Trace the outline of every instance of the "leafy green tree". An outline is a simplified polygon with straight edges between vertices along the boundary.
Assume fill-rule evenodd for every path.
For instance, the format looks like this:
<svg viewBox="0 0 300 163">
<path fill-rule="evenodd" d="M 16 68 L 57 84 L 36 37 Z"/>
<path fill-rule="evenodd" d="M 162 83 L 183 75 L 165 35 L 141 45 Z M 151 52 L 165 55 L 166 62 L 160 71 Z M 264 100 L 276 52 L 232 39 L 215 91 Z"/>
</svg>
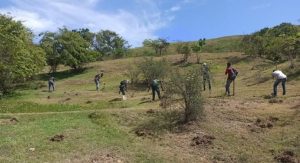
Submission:
<svg viewBox="0 0 300 163">
<path fill-rule="evenodd" d="M 75 32 L 73 32 L 65 28 L 61 28 L 63 29 L 59 29 L 58 46 L 62 48 L 60 51 L 63 62 L 65 65 L 69 66 L 74 69 L 77 70 L 82 68 L 83 64 L 87 63 L 93 60 L 93 56 L 91 55 L 90 50 L 89 44 L 79 33 Z"/>
<path fill-rule="evenodd" d="M 176 50 L 178 54 L 182 54 L 183 56 L 182 62 L 183 61 L 185 64 L 188 60 L 188 59 L 191 55 L 191 49 L 188 43 L 178 43 L 176 49 Z"/>
<path fill-rule="evenodd" d="M 168 75 L 168 73 L 170 69 L 168 62 L 164 59 L 156 61 L 151 57 L 152 58 L 147 58 L 145 57 L 141 62 L 137 64 L 138 71 L 142 73 L 141 74 L 146 82 L 147 83 L 149 83 L 151 80 L 156 79 L 165 80 Z"/>
<path fill-rule="evenodd" d="M 92 47 L 94 40 L 95 36 L 96 35 L 87 28 L 81 28 L 77 30 L 75 29 L 76 30 L 72 30 L 72 32 L 76 32 L 80 34 L 81 37 L 89 43 L 90 43 L 90 47 Z"/>
<path fill-rule="evenodd" d="M 168 47 L 170 43 L 165 39 L 161 38 L 155 40 L 149 39 L 145 39 L 143 42 L 143 44 L 144 46 L 153 48 L 155 50 L 155 54 L 157 55 L 161 55 L 160 56 L 164 53 L 162 52 L 166 52 Z"/>
<path fill-rule="evenodd" d="M 206 43 L 206 39 L 204 38 L 202 39 L 200 39 L 195 43 L 191 46 L 192 51 L 196 54 L 197 62 L 199 65 L 200 63 L 200 54 L 199 54 L 202 50 L 204 46 Z"/>
<path fill-rule="evenodd" d="M 40 48 L 34 45 L 32 41 L 33 36 L 29 29 L 25 28 L 20 21 L 14 21 L 11 17 L 4 15 L 0 15 L 0 68 L 0 93 L 4 94 L 9 93 L 17 82 L 21 82 L 31 77 L 40 71 L 44 67 L 45 63 L 45 52 Z"/>
<path fill-rule="evenodd" d="M 283 23 L 279 25 L 272 28 L 264 28 L 259 31 L 252 34 L 244 37 L 242 43 L 246 54 L 251 56 L 263 58 L 270 60 L 277 65 L 279 63 L 285 61 L 290 61 L 290 67 L 294 69 L 294 60 L 299 53 L 299 37 L 300 27 L 289 23 Z"/>
<path fill-rule="evenodd" d="M 108 30 L 102 30 L 96 34 L 96 37 L 94 45 L 95 49 L 104 56 L 114 56 L 112 57 L 118 58 L 123 57 L 127 52 L 130 46 L 127 41 L 120 36 L 116 33 L 112 31 Z"/>
<path fill-rule="evenodd" d="M 56 72 L 57 70 L 58 65 L 63 63 L 62 60 L 61 56 L 62 48 L 63 48 L 59 42 L 58 43 L 58 39 L 59 35 L 56 33 L 50 32 L 47 32 L 39 34 L 42 36 L 42 37 L 40 41 L 40 45 L 44 50 L 46 53 L 46 59 L 47 63 L 50 67 L 50 72 Z"/>
<path fill-rule="evenodd" d="M 69 30 L 66 28 L 61 28 L 57 33 L 50 32 L 46 32 L 41 34 L 42 38 L 40 42 L 41 48 L 42 46 L 47 55 L 47 62 L 51 68 L 50 72 L 55 72 L 59 64 L 63 64 L 77 70 L 82 68 L 83 64 L 94 60 L 95 54 L 94 54 L 89 42 L 81 35 L 81 33 L 74 30 Z"/>
</svg>

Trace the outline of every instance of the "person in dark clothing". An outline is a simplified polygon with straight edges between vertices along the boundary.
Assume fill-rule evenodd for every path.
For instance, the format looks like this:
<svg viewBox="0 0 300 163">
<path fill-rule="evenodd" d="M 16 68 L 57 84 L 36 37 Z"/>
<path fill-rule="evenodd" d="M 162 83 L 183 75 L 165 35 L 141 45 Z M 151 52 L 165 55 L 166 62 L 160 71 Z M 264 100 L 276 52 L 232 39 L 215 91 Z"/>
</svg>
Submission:
<svg viewBox="0 0 300 163">
<path fill-rule="evenodd" d="M 94 79 L 96 86 L 96 90 L 99 91 L 100 85 L 100 80 L 102 76 L 103 78 L 103 73 L 95 75 Z"/>
<path fill-rule="evenodd" d="M 48 83 L 48 89 L 50 93 L 52 88 L 52 91 L 56 90 L 55 89 L 55 78 L 53 76 L 49 78 Z"/>
<path fill-rule="evenodd" d="M 225 71 L 225 75 L 228 75 L 225 87 L 226 91 L 226 95 L 230 96 L 230 86 L 233 81 L 234 83 L 234 79 L 235 80 L 238 73 L 238 71 L 231 66 L 231 63 L 227 63 L 227 67 Z M 233 90 L 233 94 L 234 96 L 234 92 Z"/>
<path fill-rule="evenodd" d="M 124 80 L 120 82 L 119 90 L 119 94 L 122 93 L 123 100 L 126 100 L 127 99 L 125 95 L 125 92 L 127 92 L 127 85 L 129 82 L 129 80 Z"/>
<path fill-rule="evenodd" d="M 153 79 L 149 85 L 148 93 L 151 87 L 152 91 L 152 99 L 154 102 L 155 98 L 155 91 L 157 94 L 159 99 L 161 99 L 160 90 L 161 87 L 163 91 L 163 88 L 160 80 L 156 79 L 154 79 L 154 81 Z"/>
</svg>

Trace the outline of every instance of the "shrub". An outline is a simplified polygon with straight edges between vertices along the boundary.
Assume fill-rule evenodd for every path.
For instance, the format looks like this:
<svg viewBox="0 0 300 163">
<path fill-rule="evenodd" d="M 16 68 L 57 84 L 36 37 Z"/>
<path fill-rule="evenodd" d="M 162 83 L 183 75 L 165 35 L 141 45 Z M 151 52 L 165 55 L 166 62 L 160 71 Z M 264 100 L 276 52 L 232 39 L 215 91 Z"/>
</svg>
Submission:
<svg viewBox="0 0 300 163">
<path fill-rule="evenodd" d="M 203 109 L 204 111 L 202 96 L 201 97 L 202 85 L 202 80 L 201 75 L 200 68 L 196 68 L 186 72 L 181 72 L 177 70 L 171 73 L 170 81 L 169 81 L 165 83 L 165 87 L 166 91 L 164 97 L 165 97 L 164 102 L 168 104 L 172 107 L 171 105 L 175 103 L 173 102 L 168 102 L 180 99 L 179 100 L 184 110 L 184 122 L 188 122 L 194 120 L 195 120 L 200 116 L 198 115 L 203 115 Z"/>
<path fill-rule="evenodd" d="M 166 79 L 168 72 L 170 68 L 168 62 L 164 59 L 156 61 L 151 57 L 152 58 L 147 58 L 145 57 L 142 62 L 141 62 L 137 64 L 137 68 L 141 73 L 144 79 L 147 83 L 154 79 L 158 79 L 162 80 Z"/>
</svg>

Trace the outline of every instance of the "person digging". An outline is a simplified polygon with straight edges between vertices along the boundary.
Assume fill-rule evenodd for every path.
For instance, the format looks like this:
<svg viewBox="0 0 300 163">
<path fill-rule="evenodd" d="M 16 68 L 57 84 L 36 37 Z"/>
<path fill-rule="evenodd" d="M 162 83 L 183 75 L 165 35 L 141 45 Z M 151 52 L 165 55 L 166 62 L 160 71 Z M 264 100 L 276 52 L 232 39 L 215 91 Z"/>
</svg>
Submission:
<svg viewBox="0 0 300 163">
<path fill-rule="evenodd" d="M 153 79 L 149 85 L 148 93 L 149 92 L 151 87 L 152 92 L 152 101 L 155 101 L 155 94 L 157 93 L 158 98 L 161 99 L 160 88 L 163 90 L 162 83 L 160 80 L 156 79 L 154 79 L 154 81 Z"/>
<path fill-rule="evenodd" d="M 119 89 L 119 95 L 121 92 L 122 96 L 122 99 L 125 100 L 127 99 L 125 91 L 126 93 L 127 91 L 127 85 L 129 82 L 129 80 L 123 80 L 120 82 Z"/>
</svg>

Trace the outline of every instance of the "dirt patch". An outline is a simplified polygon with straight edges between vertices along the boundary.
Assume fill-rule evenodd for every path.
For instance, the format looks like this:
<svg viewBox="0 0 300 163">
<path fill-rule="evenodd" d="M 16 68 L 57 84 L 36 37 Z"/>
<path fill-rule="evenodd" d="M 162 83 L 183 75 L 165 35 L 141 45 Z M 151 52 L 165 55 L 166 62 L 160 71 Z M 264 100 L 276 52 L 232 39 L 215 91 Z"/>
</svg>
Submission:
<svg viewBox="0 0 300 163">
<path fill-rule="evenodd" d="M 281 163 L 298 163 L 299 159 L 298 161 L 294 153 L 295 152 L 289 151 L 285 151 L 280 154 L 274 157 L 274 159 Z"/>
<path fill-rule="evenodd" d="M 122 101 L 122 98 L 115 98 L 109 101 L 110 102 Z"/>
<path fill-rule="evenodd" d="M 56 135 L 50 138 L 49 140 L 53 142 L 58 142 L 63 141 L 65 137 L 63 136 L 65 135 L 59 134 L 61 135 Z"/>
<path fill-rule="evenodd" d="M 280 119 L 277 117 L 269 116 L 268 120 L 269 118 L 269 121 L 274 122 L 278 121 Z"/>
<path fill-rule="evenodd" d="M 104 163 L 102 162 L 109 163 L 122 163 L 125 161 L 122 161 L 122 159 L 118 157 L 113 154 L 108 154 L 104 155 L 99 155 L 95 156 L 92 158 L 91 158 L 90 162 L 93 163 Z"/>
<path fill-rule="evenodd" d="M 91 113 L 87 116 L 92 119 L 97 117 L 97 113 L 93 112 L 94 113 Z"/>
<path fill-rule="evenodd" d="M 83 163 L 81 162 L 88 163 L 121 163 L 128 162 L 128 160 L 123 157 L 119 154 L 116 153 L 112 151 L 108 151 L 106 150 L 104 151 L 92 152 L 82 156 L 82 153 L 76 153 L 73 158 L 63 161 L 61 162 Z"/>
<path fill-rule="evenodd" d="M 265 99 L 272 99 L 274 97 L 271 95 L 263 95 L 262 97 Z"/>
<path fill-rule="evenodd" d="M 85 104 L 89 104 L 93 102 L 89 100 L 85 102 L 87 103 Z"/>
<path fill-rule="evenodd" d="M 276 103 L 283 103 L 283 100 L 274 98 L 272 99 L 271 100 L 270 98 L 269 103 L 273 104 Z"/>
<path fill-rule="evenodd" d="M 135 131 L 135 134 L 139 137 L 154 136 L 153 132 L 152 132 L 148 130 L 143 129 L 139 129 Z"/>
<path fill-rule="evenodd" d="M 151 114 L 155 113 L 156 112 L 152 109 L 150 109 L 146 111 L 146 113 Z"/>
<path fill-rule="evenodd" d="M 263 120 L 259 118 L 258 118 L 255 123 L 255 125 L 261 128 L 272 128 L 273 126 L 273 125 L 272 121 L 267 120 Z"/>
<path fill-rule="evenodd" d="M 215 139 L 215 137 L 210 135 L 198 135 L 194 137 L 193 136 L 191 146 L 202 146 L 207 147 L 207 146 L 212 144 L 214 139 Z"/>
<path fill-rule="evenodd" d="M 0 119 L 0 126 L 1 124 L 8 125 L 14 125 L 18 123 L 19 121 L 17 118 L 13 117 L 14 118 Z"/>
<path fill-rule="evenodd" d="M 251 132 L 256 132 L 258 133 L 262 131 L 262 129 L 266 129 L 266 128 L 270 129 L 274 127 L 274 123 L 279 120 L 279 118 L 270 116 L 271 117 L 269 117 L 266 119 L 257 118 L 255 122 L 253 124 L 249 125 L 248 126 Z"/>
</svg>

